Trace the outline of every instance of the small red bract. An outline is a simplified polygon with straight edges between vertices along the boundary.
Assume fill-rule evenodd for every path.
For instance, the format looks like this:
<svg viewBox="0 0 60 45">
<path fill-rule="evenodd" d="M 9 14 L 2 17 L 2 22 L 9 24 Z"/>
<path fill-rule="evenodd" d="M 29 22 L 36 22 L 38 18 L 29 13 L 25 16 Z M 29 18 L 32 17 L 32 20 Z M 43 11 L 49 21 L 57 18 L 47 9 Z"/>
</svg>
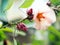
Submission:
<svg viewBox="0 0 60 45">
<path fill-rule="evenodd" d="M 28 13 L 26 14 L 31 15 L 33 13 L 33 9 L 32 8 L 26 12 Z"/>
<path fill-rule="evenodd" d="M 27 15 L 28 15 L 27 19 L 30 20 L 34 19 L 33 18 L 33 9 L 31 7 L 31 9 L 27 11 Z"/>
<path fill-rule="evenodd" d="M 51 3 L 49 2 L 46 4 L 49 6 L 51 6 Z"/>
<path fill-rule="evenodd" d="M 25 25 L 24 23 L 19 23 L 18 25 L 17 23 L 17 28 L 18 30 L 27 31 L 28 29 Z"/>
</svg>

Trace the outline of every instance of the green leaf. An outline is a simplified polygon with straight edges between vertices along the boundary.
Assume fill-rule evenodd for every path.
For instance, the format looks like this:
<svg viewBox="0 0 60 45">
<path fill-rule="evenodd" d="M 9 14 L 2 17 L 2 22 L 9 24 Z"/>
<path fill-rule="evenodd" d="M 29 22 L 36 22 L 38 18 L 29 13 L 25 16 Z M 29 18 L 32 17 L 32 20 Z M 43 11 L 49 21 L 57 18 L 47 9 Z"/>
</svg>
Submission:
<svg viewBox="0 0 60 45">
<path fill-rule="evenodd" d="M 60 38 L 60 33 L 57 29 L 52 26 L 51 26 L 47 29 L 54 34 L 59 38 Z"/>
<path fill-rule="evenodd" d="M 50 0 L 51 3 L 56 6 L 59 5 L 60 5 L 60 0 Z"/>
<path fill-rule="evenodd" d="M 55 44 L 56 45 L 60 45 L 60 41 L 56 41 Z"/>
<path fill-rule="evenodd" d="M 49 40 L 49 41 L 54 42 L 56 40 L 55 37 L 56 39 L 55 35 L 49 32 L 48 36 Z"/>
<path fill-rule="evenodd" d="M 13 31 L 11 28 L 7 27 L 5 28 L 1 28 L 0 31 L 10 32 L 14 32 Z"/>
<path fill-rule="evenodd" d="M 7 38 L 4 32 L 2 31 L 0 31 L 0 41 L 6 39 Z"/>
<path fill-rule="evenodd" d="M 21 42 L 17 41 L 17 45 L 20 45 L 20 43 Z"/>
<path fill-rule="evenodd" d="M 31 6 L 31 4 L 35 1 L 33 0 L 25 0 L 25 2 L 19 7 L 22 8 L 29 8 L 27 7 Z"/>
<path fill-rule="evenodd" d="M 57 15 L 60 16 L 60 12 L 58 12 Z"/>
<path fill-rule="evenodd" d="M 21 36 L 26 36 L 26 33 L 25 32 L 16 30 L 16 34 L 23 35 Z"/>
</svg>

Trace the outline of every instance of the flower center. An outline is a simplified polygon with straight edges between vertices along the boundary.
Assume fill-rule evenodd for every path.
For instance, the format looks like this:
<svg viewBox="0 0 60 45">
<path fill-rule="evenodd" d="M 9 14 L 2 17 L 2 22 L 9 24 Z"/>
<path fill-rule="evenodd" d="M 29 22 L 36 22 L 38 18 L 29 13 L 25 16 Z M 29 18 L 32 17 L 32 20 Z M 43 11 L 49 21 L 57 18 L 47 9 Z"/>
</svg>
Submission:
<svg viewBox="0 0 60 45">
<path fill-rule="evenodd" d="M 37 18 L 40 22 L 41 20 L 41 18 L 45 18 L 43 15 L 43 13 L 39 13 L 37 14 Z"/>
</svg>

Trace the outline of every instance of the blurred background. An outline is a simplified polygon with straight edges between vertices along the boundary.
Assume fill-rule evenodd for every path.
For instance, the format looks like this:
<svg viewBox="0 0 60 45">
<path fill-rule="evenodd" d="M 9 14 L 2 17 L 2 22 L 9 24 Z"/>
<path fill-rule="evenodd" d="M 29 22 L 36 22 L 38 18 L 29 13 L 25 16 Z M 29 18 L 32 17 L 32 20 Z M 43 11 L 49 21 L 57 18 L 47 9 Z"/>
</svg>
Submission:
<svg viewBox="0 0 60 45">
<path fill-rule="evenodd" d="M 46 30 L 37 30 L 31 26 L 33 25 L 34 22 L 33 21 L 30 21 L 28 19 L 26 19 L 22 21 L 20 20 L 18 22 L 20 21 L 26 24 L 26 26 L 28 26 L 29 28 L 28 28 L 28 31 L 22 31 L 22 30 L 18 30 L 16 29 L 16 25 L 15 25 L 17 23 L 17 21 L 15 21 L 16 23 L 14 23 L 14 21 L 11 22 L 14 23 L 14 24 L 11 25 L 11 24 L 8 23 L 8 22 L 3 21 L 6 20 L 6 16 L 4 16 L 5 15 L 5 11 L 8 10 L 11 6 L 13 4 L 13 0 L 0 0 L 0 45 L 60 45 L 60 0 L 43 0 L 48 3 L 47 4 L 48 6 L 51 7 L 54 11 L 56 15 L 56 22 L 46 29 Z M 29 2 L 25 1 L 25 2 L 22 7 L 24 7 L 25 6 L 25 4 L 28 4 Z M 33 0 L 27 0 L 30 1 L 30 4 L 33 2 Z M 5 9 L 5 5 L 7 5 Z M 27 8 L 29 5 L 26 6 Z M 3 20 L 2 17 L 3 17 Z M 8 4 L 8 5 L 7 4 Z"/>
</svg>

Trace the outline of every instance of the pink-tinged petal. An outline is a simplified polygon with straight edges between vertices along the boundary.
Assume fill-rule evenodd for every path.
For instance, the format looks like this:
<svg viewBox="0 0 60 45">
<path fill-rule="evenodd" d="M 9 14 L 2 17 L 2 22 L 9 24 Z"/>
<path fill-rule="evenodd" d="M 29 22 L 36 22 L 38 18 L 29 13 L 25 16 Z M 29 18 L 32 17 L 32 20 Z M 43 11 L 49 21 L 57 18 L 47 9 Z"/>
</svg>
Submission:
<svg viewBox="0 0 60 45">
<path fill-rule="evenodd" d="M 34 20 L 36 24 L 36 29 L 40 30 L 44 30 L 45 29 L 49 26 L 56 21 L 56 17 L 54 12 L 51 8 L 47 6 L 46 9 L 49 9 L 46 11 L 42 10 L 45 12 L 41 15 L 45 17 L 46 18 L 41 17 L 43 18 L 40 17 L 40 22 L 37 18 L 37 15 L 34 16 Z"/>
<path fill-rule="evenodd" d="M 56 19 L 55 12 L 48 6 L 47 5 L 45 6 L 46 10 L 45 13 L 42 15 L 46 17 L 46 19 L 50 20 L 52 24 L 53 23 L 57 20 Z"/>
</svg>

